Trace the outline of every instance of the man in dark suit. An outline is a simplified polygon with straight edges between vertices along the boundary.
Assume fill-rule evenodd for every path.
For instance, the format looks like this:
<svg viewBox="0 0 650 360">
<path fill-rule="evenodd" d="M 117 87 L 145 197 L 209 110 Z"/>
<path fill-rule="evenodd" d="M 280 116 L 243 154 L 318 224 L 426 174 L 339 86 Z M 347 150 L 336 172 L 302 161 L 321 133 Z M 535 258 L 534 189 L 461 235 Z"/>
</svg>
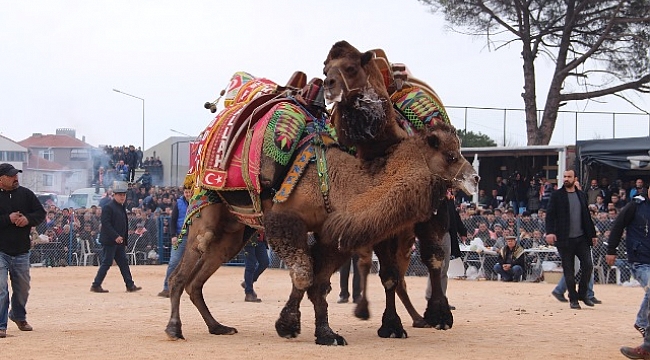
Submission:
<svg viewBox="0 0 650 360">
<path fill-rule="evenodd" d="M 563 187 L 552 193 L 546 217 L 547 243 L 556 246 L 562 261 L 563 272 L 568 289 L 571 309 L 580 309 L 578 299 L 588 306 L 594 306 L 592 300 L 587 296 L 588 284 L 593 271 L 593 267 L 590 250 L 590 246 L 596 244 L 598 240 L 596 236 L 595 228 L 588 210 L 586 194 L 576 187 L 575 170 L 566 170 L 563 175 Z M 581 274 L 577 293 L 574 269 L 576 255 L 580 262 Z"/>
<path fill-rule="evenodd" d="M 105 293 L 109 291 L 103 289 L 101 285 L 114 260 L 117 264 L 119 268 L 125 283 L 127 292 L 134 292 L 142 289 L 135 285 L 129 267 L 126 252 L 126 248 L 128 236 L 128 219 L 125 207 L 126 198 L 126 194 L 128 187 L 127 183 L 122 181 L 114 181 L 113 188 L 114 195 L 112 200 L 102 208 L 101 221 L 100 243 L 103 245 L 103 257 L 95 278 L 90 288 L 90 292 Z"/>
</svg>

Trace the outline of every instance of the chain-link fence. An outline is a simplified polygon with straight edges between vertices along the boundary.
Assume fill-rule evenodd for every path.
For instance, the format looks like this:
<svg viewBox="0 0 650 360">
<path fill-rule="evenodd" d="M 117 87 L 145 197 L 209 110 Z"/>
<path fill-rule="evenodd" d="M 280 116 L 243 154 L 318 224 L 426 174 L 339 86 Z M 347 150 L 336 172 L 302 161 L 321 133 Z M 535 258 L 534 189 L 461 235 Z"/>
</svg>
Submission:
<svg viewBox="0 0 650 360">
<path fill-rule="evenodd" d="M 494 213 L 490 211 L 481 212 L 470 209 L 460 209 L 461 219 L 467 230 L 467 241 L 463 244 L 465 249 L 471 249 L 464 254 L 463 258 L 466 269 L 470 266 L 481 267 L 482 272 L 481 276 L 493 280 L 497 278 L 492 269 L 497 260 L 497 256 L 486 253 L 480 254 L 475 251 L 476 247 L 469 246 L 474 239 L 480 239 L 483 246 L 489 249 L 496 250 L 505 246 L 505 237 L 510 236 L 516 236 L 518 243 L 525 249 L 546 249 L 545 212 L 541 211 L 537 214 L 524 213 L 519 216 L 510 211 Z M 627 263 L 624 237 L 619 246 L 616 267 L 612 269 L 605 262 L 607 243 L 614 220 L 617 215 L 616 211 L 607 212 L 592 212 L 592 219 L 596 228 L 598 243 L 592 249 L 595 282 L 602 283 L 614 283 L 627 281 L 630 277 L 630 269 Z M 552 251 L 546 252 L 531 251 L 526 254 L 527 259 L 528 281 L 539 281 L 542 275 L 540 270 L 543 261 L 560 263 L 560 257 Z M 416 243 L 415 249 L 407 275 L 427 275 L 427 269 L 420 261 Z"/>
<path fill-rule="evenodd" d="M 102 248 L 99 240 L 101 209 L 78 210 L 71 212 L 65 209 L 60 211 L 49 211 L 45 222 L 32 230 L 32 247 L 30 258 L 32 266 L 45 266 L 52 267 L 74 265 L 96 266 L 101 262 Z M 505 246 L 505 236 L 516 236 L 519 243 L 526 249 L 536 248 L 547 245 L 545 241 L 545 213 L 515 215 L 510 211 L 494 213 L 490 211 L 480 212 L 466 208 L 460 208 L 461 219 L 468 232 L 466 247 L 474 238 L 480 238 L 484 246 L 495 249 Z M 153 213 L 149 215 L 137 208 L 129 213 L 129 232 L 127 254 L 131 265 L 164 264 L 168 262 L 171 248 L 171 235 L 169 231 L 170 216 Z M 592 248 L 595 282 L 606 283 L 624 282 L 630 279 L 629 266 L 626 261 L 625 241 L 621 241 L 619 248 L 619 258 L 613 270 L 605 264 L 606 244 L 616 213 L 595 212 L 593 218 L 599 240 L 597 245 Z M 428 276 L 427 268 L 420 260 L 418 241 L 415 242 L 406 276 Z M 529 253 L 527 257 L 529 271 L 528 276 L 529 281 L 539 280 L 541 274 L 532 271 L 539 268 L 542 261 L 552 261 L 559 262 L 557 255 L 545 255 L 542 260 L 539 254 Z M 491 268 L 496 262 L 496 256 L 483 254 L 482 265 L 483 275 L 488 279 L 497 279 Z M 270 268 L 284 268 L 283 261 L 269 248 Z M 471 251 L 463 257 L 466 269 L 480 257 L 475 251 Z M 244 265 L 243 250 L 225 265 Z M 378 270 L 378 262 L 373 260 L 373 273 Z"/>
<path fill-rule="evenodd" d="M 102 254 L 102 247 L 99 241 L 99 237 L 101 222 L 101 210 L 97 208 L 76 210 L 72 212 L 66 209 L 53 211 L 48 211 L 46 221 L 32 230 L 32 248 L 30 254 L 30 262 L 32 266 L 45 266 L 50 267 L 74 265 L 99 265 Z M 135 209 L 128 214 L 129 227 L 126 251 L 130 264 L 135 265 L 167 263 L 169 259 L 171 238 L 169 231 L 169 216 L 153 213 L 149 215 L 139 209 Z"/>
</svg>

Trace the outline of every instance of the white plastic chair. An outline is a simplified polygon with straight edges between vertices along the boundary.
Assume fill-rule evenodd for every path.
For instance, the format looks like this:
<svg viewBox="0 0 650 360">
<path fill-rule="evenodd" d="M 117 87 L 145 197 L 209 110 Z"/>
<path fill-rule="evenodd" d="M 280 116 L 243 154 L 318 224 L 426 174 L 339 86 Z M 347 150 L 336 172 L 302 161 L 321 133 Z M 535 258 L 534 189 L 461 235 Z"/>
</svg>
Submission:
<svg viewBox="0 0 650 360">
<path fill-rule="evenodd" d="M 92 261 L 96 255 L 96 253 L 92 252 L 91 245 L 89 240 L 82 240 L 82 245 L 83 265 L 87 267 L 89 258 L 90 258 L 90 262 L 92 266 Z"/>
<path fill-rule="evenodd" d="M 146 262 L 146 253 L 142 251 L 136 251 L 136 247 L 138 242 L 142 237 L 142 235 L 139 235 L 133 242 L 126 254 L 129 259 L 129 263 L 132 265 L 137 265 L 137 255 L 140 254 L 142 255 L 144 261 Z"/>
</svg>

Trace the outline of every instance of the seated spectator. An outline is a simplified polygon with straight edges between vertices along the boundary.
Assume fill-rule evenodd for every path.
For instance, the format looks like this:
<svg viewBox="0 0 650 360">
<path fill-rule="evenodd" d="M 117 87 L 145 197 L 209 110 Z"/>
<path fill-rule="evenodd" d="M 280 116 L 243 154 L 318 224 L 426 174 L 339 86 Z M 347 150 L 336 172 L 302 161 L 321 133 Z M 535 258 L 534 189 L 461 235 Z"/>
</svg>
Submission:
<svg viewBox="0 0 650 360">
<path fill-rule="evenodd" d="M 495 273 L 500 275 L 502 281 L 511 281 L 518 282 L 522 280 L 525 272 L 526 262 L 526 257 L 523 247 L 517 244 L 516 237 L 512 236 L 508 236 L 506 239 L 506 246 L 499 251 L 498 261 L 493 268 Z"/>
</svg>

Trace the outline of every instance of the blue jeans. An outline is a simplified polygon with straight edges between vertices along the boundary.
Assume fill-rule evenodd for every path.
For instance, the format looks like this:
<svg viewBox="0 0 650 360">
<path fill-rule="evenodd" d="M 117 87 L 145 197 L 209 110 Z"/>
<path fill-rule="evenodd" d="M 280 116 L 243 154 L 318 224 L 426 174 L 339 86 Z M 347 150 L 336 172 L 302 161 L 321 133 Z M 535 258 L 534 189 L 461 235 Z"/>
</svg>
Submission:
<svg viewBox="0 0 650 360">
<path fill-rule="evenodd" d="M 563 294 L 568 291 L 567 287 L 566 282 L 564 275 L 560 278 L 560 279 L 557 285 L 554 289 L 553 292 L 559 294 Z M 594 280 L 594 275 L 592 271 L 592 274 L 588 284 L 587 293 L 587 298 L 590 299 L 595 297 L 594 290 L 593 292 Z"/>
<path fill-rule="evenodd" d="M 253 284 L 265 270 L 269 264 L 269 259 L 265 242 L 258 242 L 255 246 L 247 244 L 244 248 L 245 254 L 245 270 L 244 274 L 245 290 L 246 294 L 254 294 Z"/>
<path fill-rule="evenodd" d="M 523 268 L 518 265 L 512 266 L 509 271 L 505 271 L 500 263 L 496 263 L 493 268 L 495 273 L 501 275 L 502 280 L 507 281 L 520 281 L 522 277 L 523 273 Z"/>
<path fill-rule="evenodd" d="M 638 314 L 637 315 L 637 325 L 643 325 L 638 323 L 639 317 L 640 315 L 645 321 L 645 325 L 647 325 L 649 320 L 650 312 L 648 305 L 648 297 L 650 293 L 650 264 L 632 263 L 632 273 L 634 277 L 640 284 L 644 290 L 645 294 Z M 643 347 L 646 351 L 650 351 L 650 333 L 646 332 L 644 339 Z"/>
<path fill-rule="evenodd" d="M 29 253 L 13 256 L 0 252 L 0 329 L 7 329 L 8 318 L 18 321 L 26 321 L 26 311 L 25 307 L 28 299 L 30 287 L 30 276 Z M 8 284 L 9 279 L 11 280 L 12 290 L 11 302 L 10 302 Z M 9 307 L 11 303 L 11 312 L 9 312 Z"/>
<path fill-rule="evenodd" d="M 170 256 L 170 258 L 164 281 L 163 290 L 167 291 L 169 290 L 168 286 L 168 282 L 169 278 L 180 262 L 184 253 L 187 241 L 187 237 L 178 244 L 178 247 L 175 249 L 172 245 Z"/>
<path fill-rule="evenodd" d="M 93 287 L 101 286 L 104 279 L 114 260 L 118 266 L 127 288 L 134 286 L 134 282 L 129 268 L 128 260 L 125 249 L 125 246 L 121 245 L 103 245 L 102 255 L 102 260 L 95 278 L 92 284 Z"/>
</svg>

